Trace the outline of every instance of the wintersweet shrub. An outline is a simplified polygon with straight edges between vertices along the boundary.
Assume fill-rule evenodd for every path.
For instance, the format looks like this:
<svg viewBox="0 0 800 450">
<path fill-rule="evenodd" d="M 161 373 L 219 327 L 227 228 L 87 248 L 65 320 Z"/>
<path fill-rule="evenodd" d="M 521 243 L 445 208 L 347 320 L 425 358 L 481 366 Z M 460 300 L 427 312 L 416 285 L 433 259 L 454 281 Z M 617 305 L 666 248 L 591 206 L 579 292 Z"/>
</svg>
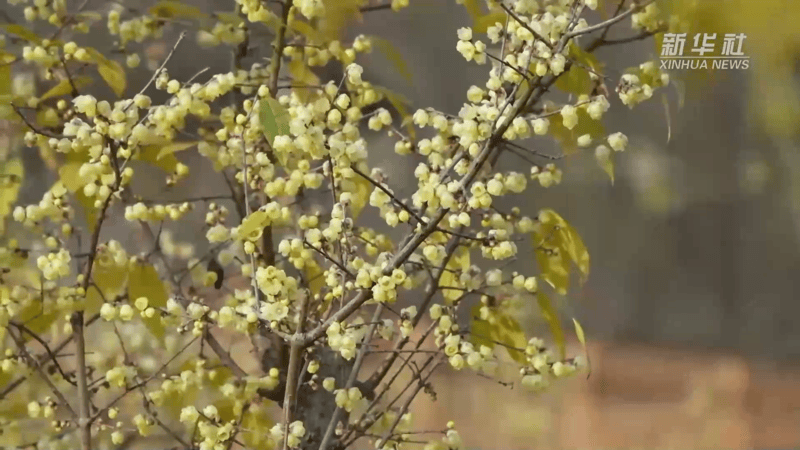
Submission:
<svg viewBox="0 0 800 450">
<path fill-rule="evenodd" d="M 545 0 L 487 1 L 461 0 L 474 22 L 453 32 L 452 46 L 468 61 L 486 68 L 486 81 L 468 89 L 460 112 L 446 112 L 423 107 L 411 112 L 402 96 L 371 82 L 358 61 L 376 45 L 398 59 L 388 43 L 365 36 L 341 41 L 342 29 L 353 19 L 369 20 L 372 11 L 408 7 L 408 0 L 374 4 L 363 0 L 237 0 L 235 12 L 208 12 L 178 1 L 162 1 L 143 11 L 137 3 L 107 2 L 98 12 L 60 0 L 11 0 L 27 22 L 2 24 L 0 88 L 9 144 L 2 150 L 0 332 L 4 352 L 0 361 L 0 442 L 7 447 L 51 449 L 121 448 L 148 437 L 185 449 L 343 449 L 366 437 L 380 450 L 423 445 L 427 450 L 463 447 L 452 421 L 438 433 L 416 434 L 408 406 L 419 393 L 433 391 L 430 374 L 447 366 L 541 392 L 555 380 L 589 368 L 586 357 L 565 355 L 564 332 L 547 292 L 566 293 L 576 268 L 581 280 L 589 273 L 589 255 L 576 230 L 551 208 L 527 217 L 518 207 L 504 212 L 494 204 L 499 197 L 520 198 L 561 183 L 558 159 L 580 149 L 590 148 L 613 181 L 613 158 L 629 142 L 623 132 L 605 133 L 601 120 L 613 103 L 606 82 L 616 83 L 620 102 L 632 108 L 670 80 L 650 61 L 612 80 L 592 52 L 602 47 L 626 44 L 668 31 L 653 1 Z M 189 151 L 201 154 L 230 188 L 222 195 L 169 202 L 142 199 L 130 186 L 148 164 L 165 171 L 165 190 L 185 182 L 191 170 L 179 160 Z M 231 71 L 213 74 L 199 66 L 191 80 L 170 76 L 170 61 L 190 32 L 203 45 L 233 53 Z M 416 191 L 404 197 L 384 170 L 368 165 L 368 139 L 383 133 L 393 139 L 395 152 L 415 160 Z M 36 150 L 56 180 L 37 204 L 17 204 L 17 194 L 25 177 L 19 153 Z M 142 63 L 141 44 L 161 41 L 167 29 L 183 30 L 144 86 L 129 86 L 125 71 Z M 161 228 L 166 222 L 183 222 L 197 209 L 205 213 L 207 247 L 176 242 Z M 536 301 L 553 330 L 552 343 L 525 335 L 514 314 L 521 304 Z M 111 220 L 147 237 L 129 248 L 103 234 Z M 538 267 L 525 273 L 505 270 L 523 245 L 533 249 Z M 218 338 L 245 336 L 254 351 L 232 355 Z M 86 33 L 101 27 L 114 46 L 96 50 Z M 500 158 L 519 158 L 528 168 L 508 173 L 497 169 Z M 88 85 L 105 81 L 116 100 L 87 94 Z M 325 66 L 342 67 L 338 79 L 322 80 L 314 69 Z M 612 26 L 634 28 L 631 37 L 614 40 L 607 35 Z M 555 138 L 564 154 L 546 154 L 535 146 Z M 253 43 L 266 32 L 274 37 L 270 49 Z M 366 210 L 383 221 L 370 228 L 361 217 Z M 566 103 L 549 100 L 558 90 L 570 94 Z M 367 357 L 377 362 L 369 372 L 362 369 Z M 272 402 L 283 408 L 278 416 L 270 414 Z M 514 363 L 515 371 L 497 369 Z"/>
</svg>

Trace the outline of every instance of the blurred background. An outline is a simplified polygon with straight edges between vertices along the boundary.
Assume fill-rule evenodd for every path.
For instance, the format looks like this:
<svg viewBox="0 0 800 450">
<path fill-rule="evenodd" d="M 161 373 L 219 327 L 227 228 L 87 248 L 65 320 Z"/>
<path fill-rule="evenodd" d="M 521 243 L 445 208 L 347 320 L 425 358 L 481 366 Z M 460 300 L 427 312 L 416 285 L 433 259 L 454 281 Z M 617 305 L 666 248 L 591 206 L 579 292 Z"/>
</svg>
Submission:
<svg viewBox="0 0 800 450">
<path fill-rule="evenodd" d="M 415 411 L 419 429 L 439 428 L 454 418 L 469 449 L 510 449 L 796 448 L 800 446 L 800 283 L 800 99 L 800 33 L 796 29 L 800 6 L 796 0 L 717 0 L 702 2 L 660 1 L 660 6 L 684 12 L 692 22 L 689 32 L 746 33 L 743 50 L 750 59 L 749 70 L 672 71 L 673 86 L 657 91 L 655 98 L 631 111 L 614 94 L 604 123 L 608 133 L 621 131 L 631 139 L 628 150 L 616 158 L 617 179 L 613 187 L 590 151 L 573 154 L 558 163 L 564 171 L 564 184 L 546 190 L 534 185 L 525 197 L 508 201 L 532 216 L 541 208 L 554 208 L 580 232 L 593 259 L 589 280 L 558 301 L 566 324 L 575 316 L 586 330 L 593 370 L 591 376 L 568 379 L 543 396 L 512 389 L 463 373 L 443 372 L 435 382 L 439 402 L 419 401 Z M 414 108 L 426 106 L 457 114 L 471 85 L 485 84 L 487 67 L 467 63 L 455 50 L 457 28 L 472 23 L 463 6 L 447 0 L 411 0 L 411 7 L 400 12 L 376 11 L 347 29 L 347 36 L 378 35 L 388 39 L 405 61 L 410 78 L 377 50 L 364 61 L 366 79 L 405 94 Z M 193 169 L 194 178 L 164 195 L 160 183 L 143 183 L 133 188 L 145 198 L 179 198 L 225 193 L 224 183 L 200 156 L 188 151 L 178 157 Z M 230 57 L 222 48 L 207 50 L 188 42 L 168 66 L 172 75 L 185 80 L 207 65 L 212 73 L 227 69 Z M 409 195 L 416 186 L 404 186 L 417 163 L 394 154 L 391 139 L 377 138 L 370 145 L 370 165 L 384 167 L 396 191 Z M 626 68 L 659 57 L 657 45 L 650 39 L 623 46 L 604 48 L 597 53 L 614 83 Z M 28 174 L 41 174 L 41 180 L 28 179 L 20 201 L 36 202 L 52 180 L 35 153 L 24 160 Z M 175 240 L 202 244 L 202 216 L 196 215 L 198 226 L 172 231 Z M 528 331 L 547 337 L 546 326 L 532 308 L 523 321 Z M 633 35 L 628 19 L 612 29 L 611 39 Z M 163 48 L 156 46 L 146 49 L 159 61 L 175 40 L 167 34 Z M 516 264 L 520 270 L 534 270 L 532 253 L 522 252 Z M 196 2 L 203 9 L 230 10 L 230 1 Z M 129 81 L 130 86 L 141 86 L 151 73 L 143 66 Z M 116 238 L 129 243 L 138 238 L 119 229 Z M 500 161 L 509 168 L 520 163 L 510 155 Z M 556 153 L 557 147 L 544 145 L 538 151 Z"/>
</svg>

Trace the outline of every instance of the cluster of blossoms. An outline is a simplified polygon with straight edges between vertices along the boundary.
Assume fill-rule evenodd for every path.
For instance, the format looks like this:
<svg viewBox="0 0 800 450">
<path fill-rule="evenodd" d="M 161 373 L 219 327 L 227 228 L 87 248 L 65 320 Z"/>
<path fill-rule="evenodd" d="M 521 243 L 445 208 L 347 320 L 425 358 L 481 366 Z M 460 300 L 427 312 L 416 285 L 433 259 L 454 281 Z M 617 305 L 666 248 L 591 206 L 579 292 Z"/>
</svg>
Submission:
<svg viewBox="0 0 800 450">
<path fill-rule="evenodd" d="M 355 357 L 357 349 L 356 346 L 363 338 L 367 330 L 363 325 L 363 320 L 357 318 L 352 325 L 345 325 L 335 322 L 326 329 L 327 339 L 327 343 L 332 350 L 338 352 L 344 359 L 349 360 Z"/>
</svg>

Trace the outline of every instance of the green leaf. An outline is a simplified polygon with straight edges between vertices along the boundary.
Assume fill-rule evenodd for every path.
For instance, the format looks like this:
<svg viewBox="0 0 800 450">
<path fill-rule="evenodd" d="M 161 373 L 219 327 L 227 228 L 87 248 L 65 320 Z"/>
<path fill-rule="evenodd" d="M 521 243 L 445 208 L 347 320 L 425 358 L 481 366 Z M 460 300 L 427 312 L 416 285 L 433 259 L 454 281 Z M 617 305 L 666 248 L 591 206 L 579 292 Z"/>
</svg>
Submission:
<svg viewBox="0 0 800 450">
<path fill-rule="evenodd" d="M 537 302 L 544 318 L 549 325 L 556 346 L 559 352 L 560 359 L 565 359 L 566 355 L 566 347 L 564 334 L 559 317 L 550 300 L 544 292 L 540 291 L 537 294 Z"/>
<path fill-rule="evenodd" d="M 53 97 L 57 97 L 69 94 L 72 92 L 72 85 L 74 84 L 76 89 L 80 89 L 92 83 L 92 78 L 87 76 L 81 76 L 73 79 L 72 84 L 69 79 L 64 79 L 46 92 L 40 97 L 40 100 L 45 100 Z"/>
<path fill-rule="evenodd" d="M 389 41 L 383 38 L 376 36 L 371 36 L 370 39 L 384 55 L 398 73 L 411 85 L 413 81 L 413 77 L 406 62 L 395 46 Z"/>
<path fill-rule="evenodd" d="M 0 235 L 5 234 L 5 219 L 12 212 L 12 207 L 16 201 L 22 184 L 24 174 L 22 162 L 20 158 L 14 158 L 7 161 L 0 163 Z"/>
<path fill-rule="evenodd" d="M 35 44 L 41 44 L 42 38 L 32 31 L 26 27 L 18 24 L 2 24 L 0 27 L 10 34 L 15 35 L 25 40 Z"/>
<path fill-rule="evenodd" d="M 100 52 L 93 48 L 86 48 L 93 60 L 97 65 L 97 69 L 99 74 L 117 96 L 122 97 L 126 88 L 126 74 L 124 69 L 117 61 L 109 60 Z"/>
<path fill-rule="evenodd" d="M 583 328 L 577 320 L 577 319 L 573 318 L 573 322 L 575 327 L 576 335 L 578 339 L 582 346 L 584 354 L 586 358 L 587 364 L 587 379 L 591 372 L 591 365 L 586 345 L 586 340 Z"/>
<path fill-rule="evenodd" d="M 159 309 L 165 308 L 168 298 L 168 292 L 167 288 L 162 281 L 154 266 L 145 263 L 141 264 L 137 263 L 132 266 L 129 273 L 128 294 L 129 301 L 132 303 L 137 299 L 145 296 L 148 300 L 148 306 L 157 310 L 156 315 L 152 318 L 144 318 L 142 319 L 148 329 L 154 336 L 163 341 L 164 337 L 164 326 L 161 321 L 161 317 Z"/>
<path fill-rule="evenodd" d="M 203 12 L 198 8 L 187 4 L 185 2 L 169 0 L 162 0 L 147 10 L 150 14 L 156 17 L 168 19 L 177 18 L 183 18 L 198 19 L 207 18 L 210 16 Z"/>
<path fill-rule="evenodd" d="M 290 116 L 286 108 L 278 101 L 271 97 L 260 100 L 259 119 L 265 135 L 272 146 L 276 136 L 283 135 L 288 135 L 290 132 L 289 128 Z"/>
</svg>

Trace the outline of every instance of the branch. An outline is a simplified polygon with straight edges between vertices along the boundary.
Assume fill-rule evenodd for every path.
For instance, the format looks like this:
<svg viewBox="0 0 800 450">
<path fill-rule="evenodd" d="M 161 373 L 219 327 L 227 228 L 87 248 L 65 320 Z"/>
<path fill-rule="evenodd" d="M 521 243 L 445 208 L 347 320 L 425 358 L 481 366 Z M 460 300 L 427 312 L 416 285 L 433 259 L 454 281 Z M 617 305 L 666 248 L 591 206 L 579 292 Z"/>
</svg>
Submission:
<svg viewBox="0 0 800 450">
<path fill-rule="evenodd" d="M 368 329 L 358 353 L 355 362 L 345 386 L 345 390 L 349 390 L 354 386 L 365 355 L 369 346 L 365 344 L 371 340 L 385 306 L 382 302 L 377 308 L 371 320 L 371 324 Z M 340 419 L 342 408 L 337 406 L 334 412 L 318 449 L 319 450 L 327 450 L 335 428 Z"/>
<path fill-rule="evenodd" d="M 531 28 L 531 27 L 504 4 L 500 1 L 500 6 L 504 9 L 506 13 L 512 17 L 524 28 L 531 33 L 537 39 L 543 42 L 546 46 L 552 50 L 553 46 L 551 42 L 547 39 Z"/>
<path fill-rule="evenodd" d="M 45 364 L 57 355 L 72 342 L 74 335 L 70 335 L 54 348 L 52 354 L 40 355 L 36 360 L 41 364 Z M 12 392 L 26 380 L 27 376 L 21 376 L 6 386 L 0 394 L 0 401 L 2 401 L 6 396 Z M 85 323 L 87 327 L 100 318 L 100 314 L 95 314 L 90 320 Z"/>
<path fill-rule="evenodd" d="M 433 298 L 438 291 L 439 283 L 446 270 L 446 266 L 458 246 L 460 240 L 459 236 L 454 235 L 447 244 L 446 249 L 446 254 L 441 266 L 433 276 L 426 290 L 425 297 L 419 307 L 417 315 L 412 320 L 412 328 L 416 328 L 427 310 Z M 399 355 L 398 351 L 402 349 L 410 340 L 410 336 L 406 336 L 397 341 L 394 348 L 394 353 L 386 357 L 379 368 L 366 383 L 371 389 L 375 389 L 378 385 L 388 373 Z"/>
<path fill-rule="evenodd" d="M 288 440 L 289 428 L 292 417 L 292 410 L 296 395 L 299 375 L 298 375 L 301 358 L 301 352 L 305 346 L 302 339 L 302 330 L 306 318 L 309 295 L 305 295 L 301 300 L 297 329 L 291 340 L 290 354 L 288 364 L 286 387 L 284 395 L 283 408 L 284 431 L 283 440 L 283 450 L 288 450 Z"/>
<path fill-rule="evenodd" d="M 145 85 L 140 91 L 139 94 L 143 94 L 152 84 L 161 73 L 167 64 L 173 56 L 178 47 L 186 35 L 186 31 L 182 31 L 173 47 L 157 70 L 153 74 L 149 80 Z M 130 103 L 127 108 L 123 111 L 127 110 L 133 103 Z"/>
<path fill-rule="evenodd" d="M 620 21 L 634 13 L 644 8 L 656 0 L 649 0 L 640 4 L 634 4 L 626 11 L 608 20 L 580 30 L 575 30 L 565 34 L 564 39 L 568 40 L 578 36 L 600 30 L 610 26 Z"/>
<path fill-rule="evenodd" d="M 48 130 L 41 129 L 32 124 L 27 118 L 20 110 L 19 107 L 11 103 L 10 105 L 15 112 L 32 131 L 43 136 L 58 139 L 62 139 L 66 137 L 66 136 L 47 131 Z"/>
<path fill-rule="evenodd" d="M 80 416 L 78 422 L 81 438 L 81 446 L 82 450 L 90 450 L 92 446 L 91 437 L 91 423 L 89 415 L 90 396 L 87 384 L 87 376 L 85 353 L 86 351 L 84 329 L 85 324 L 83 312 L 79 312 L 72 315 L 70 319 L 76 344 L 76 356 L 79 412 Z"/>
<path fill-rule="evenodd" d="M 283 9 L 281 21 L 277 36 L 273 42 L 273 53 L 269 68 L 270 76 L 268 88 L 272 97 L 275 98 L 277 93 L 277 87 L 282 58 L 282 54 L 286 44 L 286 34 L 288 26 L 289 14 L 293 4 L 293 0 L 287 0 L 283 5 Z"/>
<path fill-rule="evenodd" d="M 47 375 L 40 364 L 30 354 L 25 347 L 25 345 L 22 339 L 9 330 L 8 333 L 14 341 L 20 352 L 28 365 L 34 368 L 58 399 L 60 404 L 64 405 L 73 417 L 78 417 L 78 415 L 66 399 L 63 394 L 53 383 Z"/>
</svg>

